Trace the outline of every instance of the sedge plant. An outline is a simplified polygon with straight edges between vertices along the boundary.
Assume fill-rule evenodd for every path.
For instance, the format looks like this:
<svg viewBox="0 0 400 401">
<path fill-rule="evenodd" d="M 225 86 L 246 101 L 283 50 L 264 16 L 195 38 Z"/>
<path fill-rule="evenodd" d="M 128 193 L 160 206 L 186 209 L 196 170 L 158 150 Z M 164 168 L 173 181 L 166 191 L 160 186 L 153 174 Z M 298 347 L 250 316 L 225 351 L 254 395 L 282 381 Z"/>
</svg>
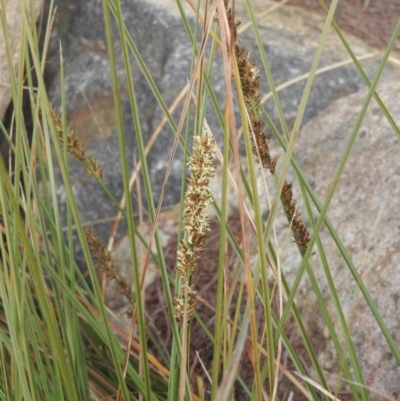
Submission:
<svg viewBox="0 0 400 401">
<path fill-rule="evenodd" d="M 341 386 L 357 401 L 373 399 L 366 383 L 330 271 L 319 233 L 325 223 L 377 322 L 397 363 L 400 364 L 400 351 L 326 213 L 337 186 L 332 185 L 324 202 L 319 200 L 297 162 L 293 149 L 329 29 L 334 29 L 369 90 L 334 178 L 334 184 L 339 180 L 370 101 L 374 98 L 397 135 L 398 127 L 375 90 L 400 29 L 398 23 L 374 79 L 370 82 L 335 22 L 334 13 L 339 1 L 333 0 L 329 9 L 319 0 L 326 17 L 292 130 L 287 126 L 279 95 L 261 39 L 250 0 L 245 0 L 248 28 L 252 30 L 262 59 L 258 64 L 240 41 L 240 19 L 236 14 L 234 0 L 187 1 L 192 11 L 187 15 L 182 0 L 176 2 L 192 53 L 189 81 L 174 105 L 167 105 L 125 24 L 120 0 L 101 0 L 109 60 L 124 197 L 120 203 L 102 181 L 101 162 L 85 155 L 85 149 L 68 125 L 62 53 L 60 59 L 62 101 L 59 110 L 50 101 L 43 74 L 54 9 L 51 1 L 48 20 L 36 26 L 32 0 L 22 7 L 21 44 L 18 69 L 13 68 L 6 15 L 0 12 L 0 22 L 8 57 L 13 114 L 10 126 L 0 125 L 2 140 L 7 142 L 10 151 L 0 159 L 0 398 L 6 400 L 235 400 L 284 400 L 283 379 L 297 399 L 338 399 Z M 126 282 L 106 245 L 92 228 L 85 230 L 72 190 L 69 166 L 76 161 L 115 205 L 121 218 L 127 223 L 131 254 L 133 287 Z M 164 116 L 160 125 L 169 124 L 174 136 L 160 200 L 154 201 L 147 158 L 150 145 L 145 143 L 130 60 L 135 59 Z M 294 300 L 301 280 L 307 273 L 341 368 L 339 384 L 332 389 L 318 359 L 313 339 Z M 174 267 L 170 270 L 159 232 L 159 218 L 177 147 L 182 147 L 184 160 Z M 150 259 L 156 264 L 165 318 L 171 337 L 166 344 L 158 344 L 148 318 L 144 279 Z M 280 268 L 279 245 L 275 231 L 275 218 L 280 207 L 287 219 L 284 230 L 288 230 L 302 261 L 292 285 Z M 99 278 L 103 274 L 128 301 L 129 332 L 112 322 Z M 136 218 L 136 206 L 132 201 L 132 174 L 141 179 L 151 234 L 145 239 Z M 139 159 L 134 172 L 129 171 L 125 138 L 124 113 L 130 113 L 134 124 Z M 340 325 L 335 326 L 313 271 L 313 258 L 320 258 Z M 262 213 L 260 201 L 264 196 L 256 182 L 261 170 L 270 176 L 273 188 L 268 216 Z M 223 107 L 218 101 L 212 77 L 218 55 L 222 61 L 225 89 Z M 264 107 L 260 81 L 268 82 L 278 115 L 280 129 Z M 204 257 L 209 261 L 210 303 L 199 295 Z M 207 361 L 196 355 L 192 340 L 203 337 L 212 357 Z M 61 175 L 66 197 L 66 213 L 61 217 L 56 176 Z M 126 76 L 117 75 L 114 41 L 119 40 Z M 84 252 L 86 271 L 82 273 L 75 260 L 75 237 Z M 300 198 L 296 198 L 287 175 L 290 164 L 294 170 Z M 23 98 L 27 97 L 33 125 L 28 133 Z M 219 123 L 220 137 L 208 124 L 210 109 Z M 237 200 L 236 220 L 234 224 L 229 197 L 232 192 Z M 289 315 L 293 318 L 297 343 L 286 329 Z M 141 266 L 136 246 L 140 241 L 147 251 Z M 282 152 L 273 155 L 268 143 L 274 137 Z M 222 177 L 220 187 L 214 188 L 212 182 L 216 169 Z M 282 364 L 282 352 L 287 355 L 295 375 Z M 131 110 L 122 109 L 121 97 L 128 96 Z M 202 308 L 212 313 L 212 319 L 204 319 Z M 123 78 L 127 91 L 122 95 L 119 84 Z M 298 340 L 306 356 L 298 356 Z M 210 243 L 214 246 L 215 258 L 211 259 Z M 313 207 L 320 213 L 314 222 Z M 239 144 L 243 143 L 245 156 L 240 153 Z M 180 116 L 172 112 L 180 105 Z"/>
</svg>

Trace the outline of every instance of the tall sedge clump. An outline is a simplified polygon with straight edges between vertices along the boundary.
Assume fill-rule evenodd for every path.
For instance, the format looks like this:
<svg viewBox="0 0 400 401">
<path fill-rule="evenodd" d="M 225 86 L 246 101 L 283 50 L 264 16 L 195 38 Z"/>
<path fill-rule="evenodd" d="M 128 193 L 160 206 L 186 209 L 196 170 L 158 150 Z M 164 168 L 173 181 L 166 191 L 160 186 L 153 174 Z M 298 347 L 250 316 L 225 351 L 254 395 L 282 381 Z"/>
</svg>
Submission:
<svg viewBox="0 0 400 401">
<path fill-rule="evenodd" d="M 190 322 L 194 315 L 196 310 L 196 292 L 191 284 L 191 277 L 196 265 L 197 253 L 203 251 L 206 234 L 209 230 L 209 212 L 208 207 L 211 201 L 212 191 L 210 185 L 212 179 L 215 171 L 213 163 L 216 147 L 216 141 L 208 130 L 204 130 L 203 135 L 194 137 L 193 153 L 188 162 L 190 174 L 187 187 L 184 198 L 183 226 L 184 234 L 182 239 L 179 244 L 177 254 L 177 272 L 182 280 L 182 284 L 179 293 L 175 296 L 174 303 L 174 315 L 179 323 L 182 324 L 185 310 L 185 299 L 187 303 L 187 321 Z"/>
<path fill-rule="evenodd" d="M 271 135 L 265 133 L 265 123 L 260 119 L 261 113 L 260 78 L 255 60 L 250 58 L 250 54 L 245 48 L 240 46 L 237 29 L 241 21 L 235 21 L 234 16 L 226 1 L 225 6 L 227 10 L 228 21 L 233 30 L 232 34 L 233 40 L 234 51 L 237 62 L 241 86 L 245 103 L 249 118 L 250 126 L 253 133 L 253 150 L 263 168 L 269 170 L 271 174 L 274 174 L 278 157 L 271 157 L 268 143 Z M 285 213 L 289 222 L 288 226 L 292 229 L 294 241 L 299 247 L 302 254 L 306 251 L 310 237 L 309 233 L 301 217 L 301 213 L 297 211 L 297 203 L 294 197 L 291 184 L 285 181 L 282 192 L 281 197 Z"/>
</svg>

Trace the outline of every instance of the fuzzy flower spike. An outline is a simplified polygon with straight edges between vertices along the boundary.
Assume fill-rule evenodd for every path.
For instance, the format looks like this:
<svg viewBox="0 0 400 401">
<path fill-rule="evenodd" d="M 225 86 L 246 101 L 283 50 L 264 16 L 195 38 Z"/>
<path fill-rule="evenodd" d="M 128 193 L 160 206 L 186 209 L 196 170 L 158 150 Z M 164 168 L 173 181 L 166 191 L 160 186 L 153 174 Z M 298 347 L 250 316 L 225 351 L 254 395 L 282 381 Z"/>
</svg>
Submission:
<svg viewBox="0 0 400 401">
<path fill-rule="evenodd" d="M 205 237 L 209 229 L 209 215 L 208 207 L 211 201 L 212 192 L 210 184 L 215 172 L 213 162 L 216 148 L 216 144 L 215 140 L 209 131 L 205 129 L 202 136 L 197 136 L 194 138 L 193 153 L 188 162 L 190 176 L 186 192 L 184 198 L 184 204 L 183 227 L 185 234 L 179 244 L 177 254 L 177 271 L 183 283 L 179 293 L 175 298 L 174 307 L 174 313 L 176 318 L 179 323 L 183 323 L 185 293 L 187 294 L 188 306 L 188 322 L 193 317 L 196 307 L 196 291 L 189 285 L 190 277 L 196 266 L 196 258 L 195 253 L 204 250 L 204 245 Z"/>
</svg>

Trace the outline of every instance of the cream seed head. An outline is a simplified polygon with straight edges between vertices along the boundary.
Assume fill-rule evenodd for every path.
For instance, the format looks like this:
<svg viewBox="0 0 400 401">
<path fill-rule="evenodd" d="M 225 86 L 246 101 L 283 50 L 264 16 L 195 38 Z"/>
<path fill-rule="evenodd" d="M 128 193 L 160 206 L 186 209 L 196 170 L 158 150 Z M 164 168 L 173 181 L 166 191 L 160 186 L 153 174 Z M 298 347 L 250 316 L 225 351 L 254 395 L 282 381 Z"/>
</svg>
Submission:
<svg viewBox="0 0 400 401">
<path fill-rule="evenodd" d="M 188 162 L 188 166 L 190 173 L 184 199 L 183 228 L 186 234 L 179 244 L 177 252 L 177 271 L 183 282 L 179 295 L 176 295 L 174 303 L 174 314 L 178 322 L 182 324 L 186 304 L 188 323 L 193 317 L 196 310 L 196 292 L 188 284 L 190 277 L 196 266 L 196 259 L 195 252 L 203 251 L 204 245 L 205 237 L 209 229 L 209 220 L 210 214 L 208 210 L 212 195 L 210 184 L 215 172 L 213 162 L 216 148 L 216 144 L 215 140 L 209 131 L 205 129 L 203 135 L 194 137 L 193 149 L 193 153 Z"/>
<path fill-rule="evenodd" d="M 173 312 L 176 319 L 179 324 L 183 324 L 184 320 L 185 308 L 186 304 L 187 318 L 188 325 L 195 315 L 197 304 L 197 291 L 193 290 L 191 286 L 184 284 L 181 288 L 180 293 L 175 296 L 174 301 L 174 310 Z"/>
<path fill-rule="evenodd" d="M 189 169 L 191 173 L 184 200 L 184 209 L 183 226 L 188 235 L 188 243 L 193 246 L 193 251 L 198 251 L 203 248 L 204 238 L 209 228 L 208 222 L 210 214 L 207 208 L 211 201 L 212 192 L 209 185 L 215 173 L 213 162 L 216 146 L 215 140 L 208 130 L 205 130 L 203 135 L 194 138 L 193 153 L 188 162 Z"/>
</svg>

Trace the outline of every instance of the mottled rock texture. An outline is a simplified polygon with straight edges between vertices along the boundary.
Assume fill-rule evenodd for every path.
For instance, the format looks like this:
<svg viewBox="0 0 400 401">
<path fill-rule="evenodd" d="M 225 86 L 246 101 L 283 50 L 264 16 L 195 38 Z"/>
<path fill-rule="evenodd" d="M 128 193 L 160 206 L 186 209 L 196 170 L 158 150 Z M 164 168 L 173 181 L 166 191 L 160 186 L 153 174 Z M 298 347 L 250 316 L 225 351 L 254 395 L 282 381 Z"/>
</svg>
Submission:
<svg viewBox="0 0 400 401">
<path fill-rule="evenodd" d="M 328 212 L 328 216 L 349 253 L 356 268 L 372 297 L 395 342 L 400 343 L 399 287 L 400 281 L 398 270 L 400 259 L 399 237 L 400 233 L 400 163 L 400 137 L 393 130 L 376 102 L 372 100 L 345 168 Z M 322 237 L 330 269 L 363 371 L 366 383 L 373 388 L 395 398 L 400 395 L 400 369 L 357 285 L 333 241 L 323 228 Z M 300 164 L 322 203 L 323 202 L 366 96 L 365 90 L 334 103 L 318 117 L 309 122 L 300 132 L 296 153 Z M 400 124 L 399 80 L 378 85 L 378 92 L 396 124 Z M 309 324 L 322 333 L 328 334 L 321 318 L 317 319 L 309 285 L 304 285 L 297 298 L 298 305 L 309 318 Z M 324 368 L 333 371 L 338 368 L 335 353 L 326 337 L 326 344 L 321 347 L 320 358 Z M 328 293 L 326 277 L 316 262 L 315 272 L 338 330 L 339 326 L 331 299 Z M 378 400 L 379 396 L 371 392 L 371 399 Z"/>
<path fill-rule="evenodd" d="M 57 64 L 59 59 L 59 39 L 62 47 L 65 72 L 67 114 L 70 125 L 85 144 L 87 154 L 93 155 L 104 168 L 104 182 L 116 199 L 120 199 L 123 191 L 120 170 L 119 153 L 108 57 L 105 40 L 101 4 L 99 0 L 59 2 L 53 32 L 53 43 L 48 64 L 50 98 L 56 107 L 60 107 L 60 81 Z M 133 1 L 121 0 L 126 25 L 167 105 L 170 105 L 185 85 L 190 75 L 192 48 L 175 5 L 164 7 L 159 3 Z M 269 59 L 276 84 L 282 84 L 305 73 L 309 70 L 324 20 L 301 9 L 283 8 L 270 14 L 266 14 L 270 6 L 257 3 L 255 11 L 259 19 L 261 37 Z M 346 65 L 317 76 L 304 117 L 305 122 L 315 116 L 337 98 L 359 90 L 365 85 L 353 65 Z M 117 210 L 100 188 L 81 173 L 81 166 L 72 164 L 71 169 L 72 180 L 78 206 L 86 223 L 112 219 Z M 137 63 L 131 54 L 132 70 L 144 140 L 146 144 L 162 118 L 162 113 Z M 155 202 L 158 202 L 167 163 L 169 159 L 174 135 L 166 124 L 147 157 Z M 135 134 L 127 92 L 127 86 L 118 34 L 115 38 L 116 64 L 120 81 L 122 109 L 128 161 L 130 170 L 138 160 Z M 296 114 L 305 81 L 303 80 L 282 90 L 280 97 L 287 121 L 291 124 Z M 179 198 L 182 172 L 182 154 L 178 148 L 163 205 L 173 205 Z M 327 66 L 348 58 L 335 34 L 331 31 L 320 66 Z M 218 101 L 223 105 L 224 93 L 222 58 L 217 55 L 212 76 L 212 82 Z M 248 48 L 256 60 L 260 59 L 253 34 L 247 27 L 241 34 L 241 43 Z M 371 50 L 359 40 L 349 37 L 356 55 L 368 54 Z M 218 139 L 221 131 L 215 113 L 209 112 L 206 118 Z M 372 77 L 377 66 L 378 58 L 363 61 L 368 75 Z M 248 19 L 243 3 L 237 5 L 238 15 L 243 18 L 243 26 Z M 275 108 L 270 98 L 265 105 L 275 121 L 277 116 Z M 98 224 L 99 231 L 105 236 L 109 233 L 110 223 Z M 266 96 L 269 92 L 268 85 L 263 78 L 262 91 Z M 192 29 L 194 13 L 188 10 L 189 20 Z M 174 114 L 175 122 L 179 121 L 179 111 Z M 389 65 L 387 75 L 393 74 L 393 70 Z M 265 76 L 260 62 L 261 75 Z"/>
</svg>

